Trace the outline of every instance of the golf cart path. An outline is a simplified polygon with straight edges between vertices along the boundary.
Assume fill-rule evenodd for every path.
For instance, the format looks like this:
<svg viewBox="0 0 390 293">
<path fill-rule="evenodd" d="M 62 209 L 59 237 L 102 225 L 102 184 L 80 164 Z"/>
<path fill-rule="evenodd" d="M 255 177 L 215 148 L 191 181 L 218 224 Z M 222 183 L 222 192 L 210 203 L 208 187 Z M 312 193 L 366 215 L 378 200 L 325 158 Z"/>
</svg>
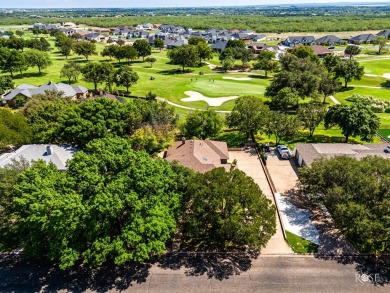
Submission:
<svg viewBox="0 0 390 293">
<path fill-rule="evenodd" d="M 166 99 L 159 97 L 155 98 L 160 101 L 164 101 L 168 104 L 175 107 L 184 109 L 189 110 L 193 110 L 193 111 L 197 110 L 204 111 L 204 109 L 199 109 L 191 107 L 183 106 L 172 102 Z M 228 111 L 216 110 L 217 113 L 231 113 L 231 111 Z"/>
</svg>

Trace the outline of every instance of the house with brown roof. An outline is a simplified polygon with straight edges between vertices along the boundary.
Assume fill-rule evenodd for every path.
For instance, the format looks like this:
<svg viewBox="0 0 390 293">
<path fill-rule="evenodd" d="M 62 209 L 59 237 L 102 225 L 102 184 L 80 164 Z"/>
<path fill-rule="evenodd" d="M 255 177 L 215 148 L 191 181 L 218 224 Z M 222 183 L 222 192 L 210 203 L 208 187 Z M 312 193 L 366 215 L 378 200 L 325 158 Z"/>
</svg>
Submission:
<svg viewBox="0 0 390 293">
<path fill-rule="evenodd" d="M 314 54 L 318 56 L 319 58 L 323 58 L 327 56 L 327 55 L 331 55 L 335 54 L 329 49 L 321 45 L 314 45 L 310 46 L 312 47 Z"/>
<path fill-rule="evenodd" d="M 390 159 L 390 153 L 387 153 L 383 150 L 386 148 L 386 144 L 359 144 L 337 143 L 315 143 L 311 144 L 310 143 L 306 144 L 295 144 L 294 154 L 299 166 L 309 166 L 316 160 L 322 157 L 327 158 L 331 158 L 337 156 L 348 156 L 360 159 L 366 156 L 378 156 Z"/>
<path fill-rule="evenodd" d="M 224 167 L 228 171 L 231 165 L 227 163 L 229 157 L 228 148 L 226 142 L 206 140 L 185 140 L 184 137 L 182 141 L 177 141 L 164 152 L 163 158 L 171 162 L 177 161 L 179 163 L 184 166 L 192 169 L 198 172 L 203 173 L 207 172 L 215 168 Z"/>
</svg>

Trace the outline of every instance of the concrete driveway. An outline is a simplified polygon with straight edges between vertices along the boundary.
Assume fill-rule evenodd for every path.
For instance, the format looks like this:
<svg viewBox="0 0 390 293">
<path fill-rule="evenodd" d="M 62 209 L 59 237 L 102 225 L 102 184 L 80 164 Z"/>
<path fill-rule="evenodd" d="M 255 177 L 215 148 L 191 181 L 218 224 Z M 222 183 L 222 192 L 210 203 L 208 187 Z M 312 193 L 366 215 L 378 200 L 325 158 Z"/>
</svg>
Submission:
<svg viewBox="0 0 390 293">
<path fill-rule="evenodd" d="M 237 168 L 245 173 L 252 178 L 259 186 L 265 196 L 272 201 L 273 204 L 275 204 L 273 195 L 268 183 L 260 162 L 256 153 L 254 150 L 249 150 L 247 151 L 229 151 L 230 161 L 237 160 Z M 292 254 L 293 252 L 289 245 L 285 242 L 282 231 L 281 224 L 279 220 L 278 216 L 276 216 L 277 221 L 276 234 L 272 236 L 266 247 L 261 250 L 261 254 Z"/>
</svg>

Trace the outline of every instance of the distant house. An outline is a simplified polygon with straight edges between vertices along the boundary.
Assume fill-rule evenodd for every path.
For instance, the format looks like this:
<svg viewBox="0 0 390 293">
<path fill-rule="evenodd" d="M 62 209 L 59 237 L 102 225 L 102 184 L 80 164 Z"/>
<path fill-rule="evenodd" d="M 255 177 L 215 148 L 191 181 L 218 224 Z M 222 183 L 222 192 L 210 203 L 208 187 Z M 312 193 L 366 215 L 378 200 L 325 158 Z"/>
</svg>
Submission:
<svg viewBox="0 0 390 293">
<path fill-rule="evenodd" d="M 152 30 L 154 26 L 152 25 L 154 24 L 148 23 L 145 23 L 137 25 L 136 29 L 141 30 Z"/>
<path fill-rule="evenodd" d="M 87 34 L 83 36 L 83 39 L 88 41 L 105 42 L 109 39 L 109 35 L 105 34 L 101 34 L 100 32 L 93 32 L 88 34 Z"/>
<path fill-rule="evenodd" d="M 66 164 L 68 160 L 72 159 L 74 153 L 78 151 L 76 148 L 70 145 L 47 145 L 39 144 L 37 145 L 24 145 L 15 151 L 10 153 L 5 153 L 0 156 L 0 168 L 2 168 L 9 164 L 12 164 L 13 160 L 19 161 L 23 159 L 27 160 L 30 163 L 34 161 L 43 160 L 47 163 L 51 162 L 55 164 L 60 171 L 64 171 L 67 169 Z"/>
<path fill-rule="evenodd" d="M 308 46 L 316 45 L 316 42 L 314 36 L 290 36 L 283 41 L 283 45 L 291 48 L 296 46 L 296 45 L 300 44 Z"/>
<path fill-rule="evenodd" d="M 172 147 L 168 148 L 164 153 L 163 158 L 171 162 L 176 161 L 182 165 L 201 173 L 204 173 L 218 167 L 223 167 L 227 170 L 229 170 L 230 166 L 227 162 L 229 158 L 228 148 L 226 142 L 203 140 L 184 140 L 175 142 Z"/>
<path fill-rule="evenodd" d="M 267 48 L 267 45 L 264 43 L 251 43 L 247 45 L 247 49 L 251 50 L 252 51 L 256 54 L 261 53 L 259 52 Z"/>
<path fill-rule="evenodd" d="M 345 42 L 341 39 L 333 35 L 326 35 L 316 40 L 316 43 L 319 45 L 331 46 L 336 45 L 343 45 Z"/>
<path fill-rule="evenodd" d="M 77 32 L 76 29 L 72 28 L 60 28 L 59 30 L 66 35 L 71 36 Z"/>
<path fill-rule="evenodd" d="M 335 53 L 329 49 L 323 46 L 319 45 L 314 45 L 312 46 L 311 46 L 313 50 L 315 55 L 316 55 L 320 58 L 323 58 L 329 55 L 333 55 Z"/>
<path fill-rule="evenodd" d="M 357 44 L 355 45 L 362 44 L 369 44 L 373 42 L 377 37 L 376 35 L 372 34 L 360 34 L 362 35 L 358 35 L 349 39 L 348 38 L 348 43 L 353 44 Z"/>
<path fill-rule="evenodd" d="M 62 92 L 64 97 L 68 97 L 72 99 L 85 98 L 87 94 L 88 90 L 87 88 L 80 86 L 74 86 L 62 83 L 57 84 L 53 84 L 49 82 L 50 83 L 38 87 L 26 84 L 19 85 L 14 89 L 7 93 L 2 96 L 2 104 L 8 104 L 9 107 L 15 107 L 15 100 L 17 97 L 30 98 L 37 94 L 45 94 L 46 91 L 53 91 Z"/>
<path fill-rule="evenodd" d="M 216 52 L 220 53 L 225 49 L 227 45 L 227 41 L 220 41 L 215 43 L 211 46 L 211 47 L 214 52 Z"/>
<path fill-rule="evenodd" d="M 188 40 L 183 38 L 179 38 L 177 39 L 168 39 L 164 40 L 164 47 L 165 45 L 167 49 L 173 49 L 177 47 L 179 47 L 183 45 L 188 44 Z"/>
<path fill-rule="evenodd" d="M 386 37 L 384 38 L 390 39 L 390 29 L 386 29 L 388 30 L 384 30 L 378 33 L 377 35 L 378 37 L 381 36 Z"/>
<path fill-rule="evenodd" d="M 316 143 L 310 144 L 295 144 L 294 154 L 299 166 L 310 166 L 317 159 L 322 157 L 329 158 L 344 155 L 360 159 L 366 156 L 374 155 L 390 159 L 390 153 L 385 153 L 384 150 L 387 144 L 367 144 L 363 145 L 359 144 L 335 143 Z"/>
</svg>

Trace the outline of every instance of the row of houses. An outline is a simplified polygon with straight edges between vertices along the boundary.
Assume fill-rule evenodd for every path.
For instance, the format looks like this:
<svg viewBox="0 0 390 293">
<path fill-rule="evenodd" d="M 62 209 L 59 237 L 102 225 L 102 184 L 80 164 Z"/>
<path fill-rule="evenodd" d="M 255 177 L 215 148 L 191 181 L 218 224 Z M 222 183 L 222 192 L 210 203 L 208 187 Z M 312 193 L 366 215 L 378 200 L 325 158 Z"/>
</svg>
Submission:
<svg viewBox="0 0 390 293">
<path fill-rule="evenodd" d="M 289 47 L 293 47 L 299 44 L 306 45 L 326 45 L 331 46 L 336 45 L 353 44 L 357 45 L 362 44 L 369 44 L 376 40 L 377 37 L 381 36 L 390 39 L 390 29 L 386 30 L 382 30 L 376 34 L 362 34 L 346 39 L 342 39 L 336 36 L 332 35 L 327 35 L 317 39 L 313 36 L 292 36 L 285 39 L 282 43 L 285 46 Z"/>
</svg>

